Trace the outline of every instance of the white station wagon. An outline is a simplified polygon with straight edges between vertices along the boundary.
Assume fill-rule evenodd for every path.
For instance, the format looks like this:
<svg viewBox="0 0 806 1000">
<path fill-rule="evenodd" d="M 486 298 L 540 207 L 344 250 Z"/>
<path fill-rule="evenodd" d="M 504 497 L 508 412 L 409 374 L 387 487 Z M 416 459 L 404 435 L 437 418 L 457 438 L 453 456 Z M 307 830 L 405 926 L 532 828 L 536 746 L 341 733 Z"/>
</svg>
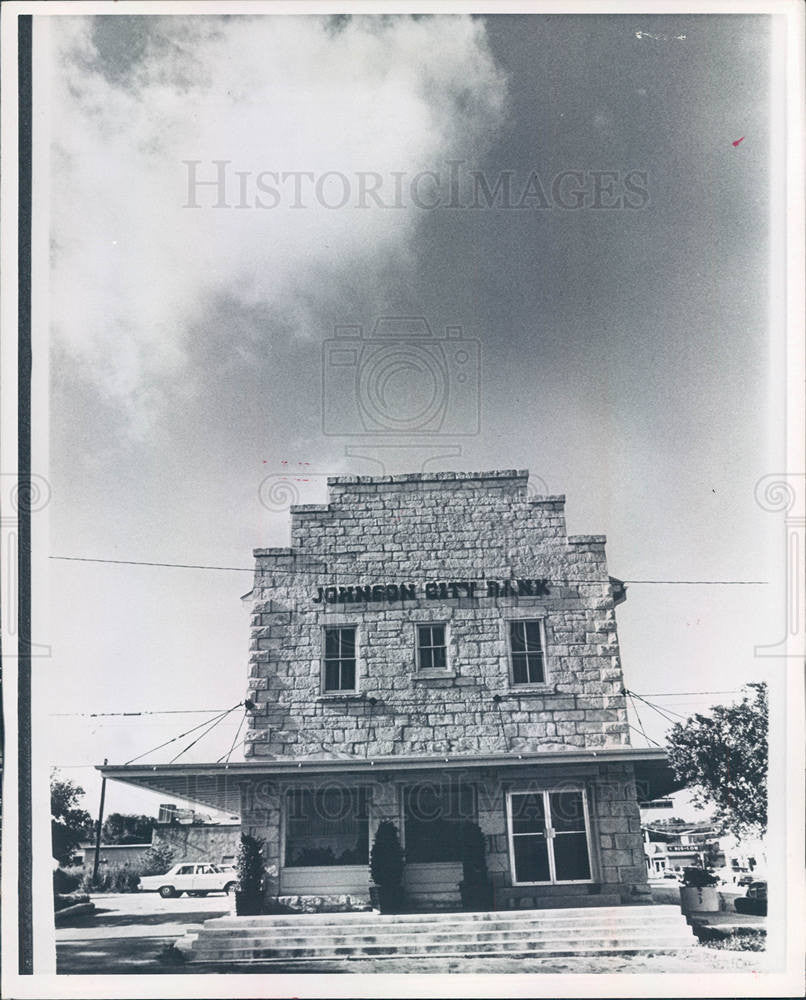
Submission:
<svg viewBox="0 0 806 1000">
<path fill-rule="evenodd" d="M 172 898 L 187 892 L 188 896 L 204 896 L 211 892 L 233 892 L 238 882 L 232 870 L 225 870 L 214 864 L 203 864 L 183 862 L 173 866 L 165 875 L 141 876 L 138 888 L 143 891 L 158 891 L 163 898 Z"/>
</svg>

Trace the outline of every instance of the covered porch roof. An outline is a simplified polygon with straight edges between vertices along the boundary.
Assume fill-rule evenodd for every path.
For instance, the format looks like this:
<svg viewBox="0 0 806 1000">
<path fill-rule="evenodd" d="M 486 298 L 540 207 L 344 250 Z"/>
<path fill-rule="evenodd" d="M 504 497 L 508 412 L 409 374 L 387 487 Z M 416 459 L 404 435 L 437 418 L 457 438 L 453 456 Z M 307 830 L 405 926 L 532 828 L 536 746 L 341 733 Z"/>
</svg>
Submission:
<svg viewBox="0 0 806 1000">
<path fill-rule="evenodd" d="M 634 764 L 639 800 L 659 798 L 682 787 L 669 766 L 664 749 L 645 749 L 621 747 L 595 750 L 427 755 L 400 755 L 371 758 L 345 757 L 267 757 L 240 763 L 129 765 L 98 765 L 97 769 L 106 777 L 171 797 L 177 797 L 228 812 L 238 812 L 240 808 L 240 785 L 246 781 L 294 775 L 304 776 L 351 775 L 454 769 L 508 768 L 532 764 L 544 766 L 630 763 Z"/>
</svg>

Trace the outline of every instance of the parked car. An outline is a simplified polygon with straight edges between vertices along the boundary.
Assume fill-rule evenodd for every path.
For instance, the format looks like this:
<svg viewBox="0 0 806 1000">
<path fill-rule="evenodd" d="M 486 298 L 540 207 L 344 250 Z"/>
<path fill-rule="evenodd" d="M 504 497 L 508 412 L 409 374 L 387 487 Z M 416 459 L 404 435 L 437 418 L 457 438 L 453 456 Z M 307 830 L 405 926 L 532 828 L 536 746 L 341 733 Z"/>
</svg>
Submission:
<svg viewBox="0 0 806 1000">
<path fill-rule="evenodd" d="M 187 892 L 188 896 L 205 896 L 210 892 L 220 892 L 231 893 L 236 889 L 237 879 L 232 871 L 226 871 L 214 864 L 206 864 L 183 862 L 175 865 L 165 875 L 141 876 L 138 888 L 143 891 L 158 891 L 163 898 L 172 898 Z"/>
<path fill-rule="evenodd" d="M 766 916 L 767 912 L 767 881 L 754 881 L 748 886 L 745 897 L 740 897 L 734 900 L 734 907 L 737 913 L 741 913 Z"/>
</svg>

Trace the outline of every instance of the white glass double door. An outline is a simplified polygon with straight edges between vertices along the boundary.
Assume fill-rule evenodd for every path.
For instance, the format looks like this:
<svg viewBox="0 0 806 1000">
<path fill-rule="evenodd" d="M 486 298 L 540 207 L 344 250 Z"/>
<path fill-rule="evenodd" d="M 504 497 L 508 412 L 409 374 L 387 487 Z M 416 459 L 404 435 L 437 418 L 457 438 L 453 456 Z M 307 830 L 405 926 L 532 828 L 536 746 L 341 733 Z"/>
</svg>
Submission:
<svg viewBox="0 0 806 1000">
<path fill-rule="evenodd" d="M 511 791 L 507 793 L 507 812 L 510 859 L 513 885 L 572 883 L 592 881 L 589 835 L 590 831 L 585 790 L 564 788 L 557 790 L 537 790 Z"/>
</svg>

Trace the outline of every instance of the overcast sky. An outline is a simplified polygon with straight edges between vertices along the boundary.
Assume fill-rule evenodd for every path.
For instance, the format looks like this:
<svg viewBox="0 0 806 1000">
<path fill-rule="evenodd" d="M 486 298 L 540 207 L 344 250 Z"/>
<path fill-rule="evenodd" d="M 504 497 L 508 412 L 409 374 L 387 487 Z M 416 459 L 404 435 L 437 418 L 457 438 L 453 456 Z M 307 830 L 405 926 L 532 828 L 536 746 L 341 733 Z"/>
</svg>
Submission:
<svg viewBox="0 0 806 1000">
<path fill-rule="evenodd" d="M 41 671 L 42 701 L 53 713 L 228 708 L 246 696 L 248 613 L 238 598 L 249 590 L 252 547 L 288 544 L 288 502 L 323 502 L 326 474 L 394 471 L 529 468 L 538 492 L 566 493 L 569 532 L 607 534 L 610 573 L 626 580 L 772 581 L 767 585 L 632 584 L 617 616 L 626 686 L 640 693 L 727 691 L 772 674 L 753 648 L 782 638 L 780 523 L 753 500 L 756 481 L 782 465 L 769 321 L 769 23 L 761 16 L 494 16 L 478 17 L 58 17 L 37 38 L 51 71 L 51 540 L 53 555 L 243 567 L 242 572 L 53 561 L 52 662 Z M 369 424 L 342 385 L 328 345 L 338 326 L 362 325 L 366 341 L 380 316 L 425 316 L 438 342 L 448 326 L 461 326 L 465 361 L 431 344 L 432 368 L 390 367 L 385 402 L 408 420 L 406 435 L 393 434 L 371 398 Z M 72 765 L 126 760 L 200 721 L 201 715 L 143 719 L 60 717 L 51 757 L 96 798 L 95 774 Z M 229 748 L 238 715 L 182 759 L 214 760 Z M 111 784 L 109 809 L 150 809 L 157 799 Z M 450 385 L 424 435 L 418 420 L 443 376 Z M 684 713 L 725 698 L 703 696 L 664 701 Z M 666 723 L 648 708 L 641 721 L 660 741 Z M 181 743 L 148 759 L 167 762 Z"/>
</svg>

